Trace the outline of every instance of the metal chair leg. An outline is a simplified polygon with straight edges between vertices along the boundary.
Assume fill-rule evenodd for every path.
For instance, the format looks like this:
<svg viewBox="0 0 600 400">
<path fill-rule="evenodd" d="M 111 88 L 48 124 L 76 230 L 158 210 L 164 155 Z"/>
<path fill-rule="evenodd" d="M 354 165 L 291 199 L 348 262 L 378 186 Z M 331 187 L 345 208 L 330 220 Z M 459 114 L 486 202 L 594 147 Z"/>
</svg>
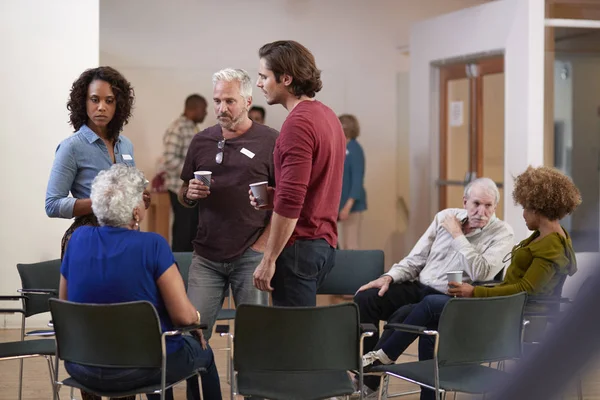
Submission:
<svg viewBox="0 0 600 400">
<path fill-rule="evenodd" d="M 583 394 L 582 379 L 580 375 L 578 375 L 576 379 L 577 379 L 577 396 L 578 400 L 582 400 L 584 399 Z"/>
</svg>

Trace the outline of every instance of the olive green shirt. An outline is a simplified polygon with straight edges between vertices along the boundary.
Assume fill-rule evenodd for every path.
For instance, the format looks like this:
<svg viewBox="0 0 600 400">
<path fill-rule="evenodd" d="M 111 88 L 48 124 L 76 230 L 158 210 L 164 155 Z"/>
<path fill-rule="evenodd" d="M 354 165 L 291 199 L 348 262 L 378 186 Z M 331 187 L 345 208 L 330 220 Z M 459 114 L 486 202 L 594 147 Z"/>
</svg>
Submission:
<svg viewBox="0 0 600 400">
<path fill-rule="evenodd" d="M 541 234 L 536 230 L 532 235 L 514 247 L 511 253 L 512 259 L 503 282 L 499 285 L 494 287 L 474 287 L 474 297 L 481 297 L 504 296 L 515 294 L 524 291 L 531 295 L 553 295 L 556 287 L 566 274 L 572 275 L 577 271 L 575 255 L 569 235 L 563 228 L 566 238 L 557 233 L 552 233 L 537 241 L 533 242 Z"/>
</svg>

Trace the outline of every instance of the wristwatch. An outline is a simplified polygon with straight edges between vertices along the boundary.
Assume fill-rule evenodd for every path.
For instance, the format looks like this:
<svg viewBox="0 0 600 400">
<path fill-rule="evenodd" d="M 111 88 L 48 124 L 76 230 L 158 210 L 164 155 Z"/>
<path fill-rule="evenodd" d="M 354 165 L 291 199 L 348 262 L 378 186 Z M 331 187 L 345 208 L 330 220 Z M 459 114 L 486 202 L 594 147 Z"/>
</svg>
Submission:
<svg viewBox="0 0 600 400">
<path fill-rule="evenodd" d="M 196 200 L 192 200 L 187 198 L 187 194 L 189 187 L 186 187 L 183 192 L 183 199 L 185 203 L 191 206 L 195 206 L 196 205 L 198 201 Z"/>
</svg>

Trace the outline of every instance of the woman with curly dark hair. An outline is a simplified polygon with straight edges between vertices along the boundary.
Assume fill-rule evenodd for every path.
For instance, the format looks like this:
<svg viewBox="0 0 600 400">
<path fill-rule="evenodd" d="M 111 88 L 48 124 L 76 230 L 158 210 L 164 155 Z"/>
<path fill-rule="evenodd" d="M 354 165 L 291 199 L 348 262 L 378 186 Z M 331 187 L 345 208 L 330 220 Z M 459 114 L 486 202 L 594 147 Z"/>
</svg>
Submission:
<svg viewBox="0 0 600 400">
<path fill-rule="evenodd" d="M 570 236 L 560 224 L 560 219 L 573 212 L 581 202 L 580 192 L 571 179 L 554 168 L 530 166 L 514 180 L 513 201 L 523 207 L 523 215 L 526 225 L 533 233 L 526 239 L 520 242 L 507 256 L 505 261 L 511 261 L 502 284 L 493 287 L 473 286 L 467 283 L 449 282 L 448 295 L 431 295 L 415 305 L 403 322 L 405 324 L 423 326 L 435 330 L 446 302 L 452 297 L 481 297 L 504 296 L 525 292 L 531 295 L 560 295 L 557 290 L 568 274 L 572 275 L 577 271 L 575 255 Z M 363 366 L 393 363 L 415 339 L 418 335 L 396 331 L 382 336 L 375 350 L 363 356 Z M 419 351 L 429 353 L 420 355 L 420 359 L 432 359 L 433 347 L 420 346 Z M 421 400 L 436 398 L 431 390 L 421 390 Z M 378 384 L 378 380 L 372 383 L 374 390 Z M 366 386 L 372 384 L 365 379 Z M 531 335 L 536 334 L 530 327 Z"/>
<path fill-rule="evenodd" d="M 77 227 L 85 225 L 99 225 L 92 211 L 90 195 L 92 181 L 100 171 L 108 169 L 114 162 L 135 166 L 133 155 L 133 146 L 130 140 L 120 134 L 123 127 L 129 121 L 134 103 L 134 91 L 130 83 L 116 70 L 110 67 L 99 67 L 84 71 L 72 86 L 66 108 L 70 111 L 70 122 L 75 130 L 74 134 L 61 142 L 57 149 L 46 192 L 45 207 L 48 216 L 54 218 L 75 218 L 74 222 L 64 235 L 61 244 L 61 259 L 71 234 Z M 149 206 L 149 196 L 146 192 L 145 201 Z"/>
</svg>

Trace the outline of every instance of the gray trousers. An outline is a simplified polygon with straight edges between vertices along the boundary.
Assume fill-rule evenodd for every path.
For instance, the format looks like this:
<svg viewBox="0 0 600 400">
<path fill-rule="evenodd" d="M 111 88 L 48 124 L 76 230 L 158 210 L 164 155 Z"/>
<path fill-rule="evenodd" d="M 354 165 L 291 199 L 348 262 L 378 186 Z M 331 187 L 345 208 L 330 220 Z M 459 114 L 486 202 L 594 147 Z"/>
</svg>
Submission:
<svg viewBox="0 0 600 400">
<path fill-rule="evenodd" d="M 214 262 L 200 256 L 194 252 L 189 272 L 188 285 L 188 296 L 191 302 L 201 314 L 201 321 L 209 327 L 203 332 L 207 341 L 211 336 L 217 316 L 222 307 L 227 290 L 230 286 L 236 306 L 244 303 L 253 304 L 268 305 L 268 293 L 260 291 L 253 286 L 253 274 L 256 268 L 262 260 L 263 254 L 248 248 L 240 257 L 230 262 Z"/>
</svg>

